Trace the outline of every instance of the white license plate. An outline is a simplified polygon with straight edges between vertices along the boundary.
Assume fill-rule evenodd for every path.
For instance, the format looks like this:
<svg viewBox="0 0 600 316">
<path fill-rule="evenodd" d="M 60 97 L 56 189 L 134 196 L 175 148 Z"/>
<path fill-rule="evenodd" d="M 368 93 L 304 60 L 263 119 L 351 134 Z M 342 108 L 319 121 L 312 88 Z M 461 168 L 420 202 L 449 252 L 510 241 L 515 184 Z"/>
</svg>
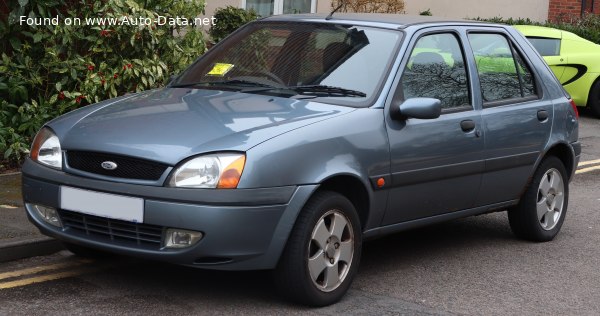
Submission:
<svg viewBox="0 0 600 316">
<path fill-rule="evenodd" d="M 60 208 L 62 209 L 98 216 L 128 221 L 132 222 L 143 223 L 144 211 L 144 200 L 141 198 L 137 198 L 110 194 L 61 186 L 60 195 Z"/>
</svg>

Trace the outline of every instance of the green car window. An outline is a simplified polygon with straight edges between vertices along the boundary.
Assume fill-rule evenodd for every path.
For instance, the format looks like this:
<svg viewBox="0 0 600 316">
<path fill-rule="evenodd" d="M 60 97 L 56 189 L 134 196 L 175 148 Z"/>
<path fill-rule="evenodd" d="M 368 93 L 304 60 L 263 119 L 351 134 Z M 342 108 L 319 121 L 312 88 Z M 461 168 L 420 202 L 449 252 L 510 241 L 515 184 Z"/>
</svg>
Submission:
<svg viewBox="0 0 600 316">
<path fill-rule="evenodd" d="M 527 37 L 528 39 L 539 53 L 540 55 L 545 56 L 560 56 L 560 44 L 561 43 L 560 39 L 545 38 L 537 37 Z"/>
</svg>

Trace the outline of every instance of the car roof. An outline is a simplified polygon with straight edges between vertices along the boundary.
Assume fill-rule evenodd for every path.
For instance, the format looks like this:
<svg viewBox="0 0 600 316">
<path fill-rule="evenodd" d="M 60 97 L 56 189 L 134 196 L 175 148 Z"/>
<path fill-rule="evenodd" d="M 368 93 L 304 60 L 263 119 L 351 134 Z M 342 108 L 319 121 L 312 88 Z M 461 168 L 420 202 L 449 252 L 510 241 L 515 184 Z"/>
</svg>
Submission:
<svg viewBox="0 0 600 316">
<path fill-rule="evenodd" d="M 531 25 L 515 25 L 514 27 L 526 36 L 551 38 L 561 39 L 563 35 L 563 31 L 558 29 L 547 27 Z"/>
<path fill-rule="evenodd" d="M 515 25 L 514 27 L 518 30 L 524 35 L 528 37 L 538 37 L 559 39 L 577 41 L 597 45 L 597 44 L 579 36 L 571 32 L 566 31 L 554 28 L 540 26 L 528 25 Z"/>
<path fill-rule="evenodd" d="M 459 25 L 472 24 L 480 25 L 485 24 L 494 25 L 498 26 L 500 24 L 495 24 L 469 20 L 457 19 L 453 19 L 438 17 L 414 15 L 396 14 L 372 13 L 335 13 L 330 20 L 326 20 L 327 14 L 299 14 L 277 15 L 268 17 L 262 20 L 271 21 L 292 21 L 315 22 L 327 22 L 332 23 L 349 22 L 367 25 L 395 28 L 405 28 L 412 25 L 423 24 L 455 24 Z"/>
</svg>

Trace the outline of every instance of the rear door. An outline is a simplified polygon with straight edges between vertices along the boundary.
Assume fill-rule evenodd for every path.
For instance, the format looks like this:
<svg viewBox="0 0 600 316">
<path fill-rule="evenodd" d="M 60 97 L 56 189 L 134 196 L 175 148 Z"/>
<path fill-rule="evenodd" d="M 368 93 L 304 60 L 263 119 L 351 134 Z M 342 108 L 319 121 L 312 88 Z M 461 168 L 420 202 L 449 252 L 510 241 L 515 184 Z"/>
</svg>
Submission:
<svg viewBox="0 0 600 316">
<path fill-rule="evenodd" d="M 474 109 L 461 35 L 454 30 L 431 28 L 414 35 L 411 41 L 410 55 L 403 65 L 394 97 L 386 112 L 386 123 L 390 146 L 392 180 L 387 209 L 382 225 L 388 225 L 470 208 L 474 204 L 479 188 L 484 165 L 483 156 L 484 141 L 481 133 L 482 123 L 479 111 Z M 436 119 L 392 119 L 390 112 L 405 100 L 419 97 L 427 97 L 441 100 L 443 109 L 440 117 Z"/>
<path fill-rule="evenodd" d="M 536 161 L 547 143 L 552 127 L 553 108 L 551 100 L 543 99 L 543 85 L 538 81 L 536 71 L 524 57 L 523 50 L 503 28 L 489 28 L 471 29 L 468 34 L 469 41 L 477 67 L 478 80 L 481 88 L 483 131 L 485 138 L 485 171 L 482 181 L 481 190 L 476 203 L 477 206 L 489 205 L 518 199 L 523 191 Z"/>
</svg>

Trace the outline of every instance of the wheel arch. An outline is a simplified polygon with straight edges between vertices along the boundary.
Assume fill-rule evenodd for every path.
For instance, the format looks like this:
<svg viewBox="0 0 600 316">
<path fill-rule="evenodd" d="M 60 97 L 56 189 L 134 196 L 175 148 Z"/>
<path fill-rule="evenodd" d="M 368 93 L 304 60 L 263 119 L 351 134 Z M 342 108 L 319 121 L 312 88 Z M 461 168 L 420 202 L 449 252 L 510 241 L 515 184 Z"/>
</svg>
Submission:
<svg viewBox="0 0 600 316">
<path fill-rule="evenodd" d="M 568 144 L 562 143 L 558 143 L 549 148 L 543 156 L 534 170 L 536 170 L 539 165 L 545 159 L 550 156 L 554 156 L 561 160 L 561 161 L 565 167 L 568 176 L 570 181 L 576 167 L 574 164 L 575 159 L 574 154 L 572 148 Z"/>
<path fill-rule="evenodd" d="M 357 176 L 348 174 L 337 174 L 329 177 L 323 180 L 313 194 L 319 191 L 332 191 L 340 194 L 348 198 L 355 208 L 361 223 L 362 230 L 364 230 L 368 221 L 370 213 L 370 204 L 371 198 L 368 189 L 364 182 L 360 180 Z"/>
</svg>

